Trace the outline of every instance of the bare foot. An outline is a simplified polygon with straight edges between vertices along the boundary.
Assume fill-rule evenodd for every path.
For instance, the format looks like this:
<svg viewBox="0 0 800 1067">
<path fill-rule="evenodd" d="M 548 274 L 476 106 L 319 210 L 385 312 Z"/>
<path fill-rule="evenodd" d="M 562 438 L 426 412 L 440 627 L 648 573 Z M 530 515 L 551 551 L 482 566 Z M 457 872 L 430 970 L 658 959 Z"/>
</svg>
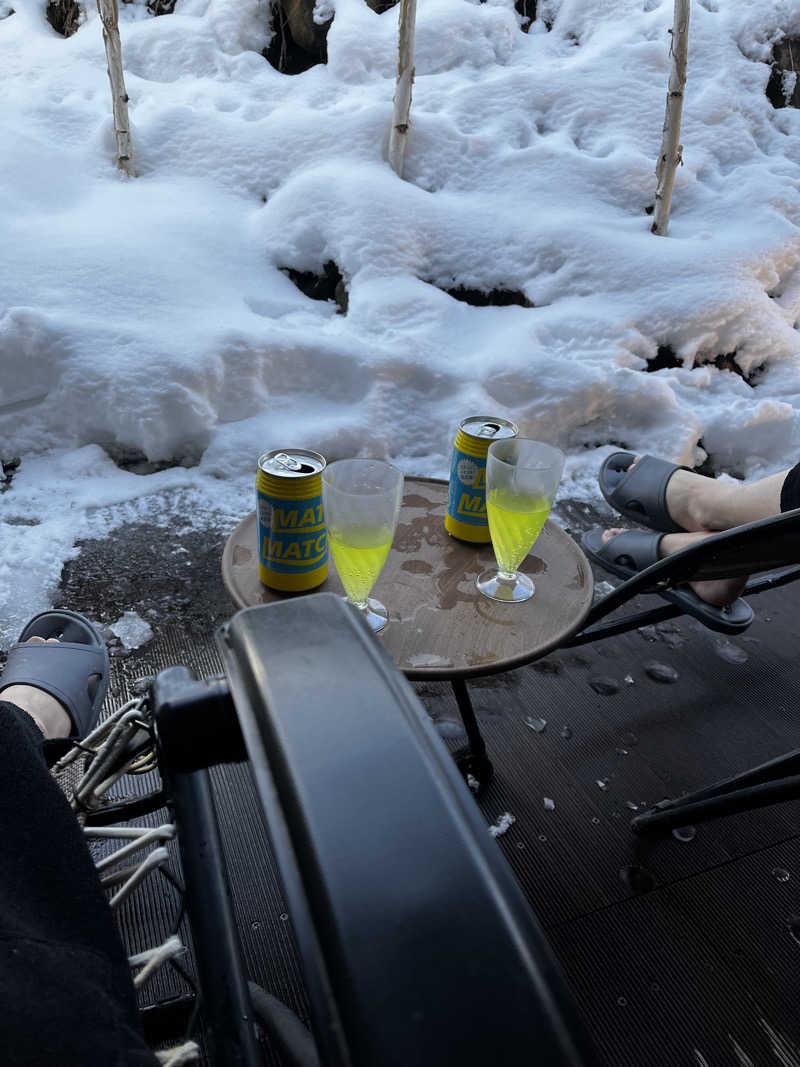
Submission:
<svg viewBox="0 0 800 1067">
<path fill-rule="evenodd" d="M 676 470 L 667 482 L 666 501 L 669 514 L 676 523 L 691 532 L 716 532 L 779 514 L 781 510 L 780 497 L 786 471 L 746 484 L 718 480 L 688 471 Z M 641 457 L 636 457 L 630 467 L 634 467 Z"/>
<path fill-rule="evenodd" d="M 0 691 L 0 700 L 11 702 L 32 717 L 46 739 L 67 738 L 72 730 L 71 720 L 63 705 L 47 692 L 29 685 L 11 685 Z M 27 643 L 45 643 L 45 639 L 38 637 L 31 637 Z M 57 638 L 49 638 L 46 643 L 59 643 Z"/>
<path fill-rule="evenodd" d="M 748 578 L 739 576 L 734 578 L 706 580 L 688 583 L 695 593 L 702 599 L 713 606 L 720 607 L 727 606 L 739 597 L 746 586 Z M 713 531 L 665 534 L 661 537 L 658 548 L 660 558 L 664 558 L 701 541 L 712 535 Z M 607 544 L 612 538 L 626 531 L 620 527 L 604 530 L 602 537 L 603 544 Z"/>
</svg>

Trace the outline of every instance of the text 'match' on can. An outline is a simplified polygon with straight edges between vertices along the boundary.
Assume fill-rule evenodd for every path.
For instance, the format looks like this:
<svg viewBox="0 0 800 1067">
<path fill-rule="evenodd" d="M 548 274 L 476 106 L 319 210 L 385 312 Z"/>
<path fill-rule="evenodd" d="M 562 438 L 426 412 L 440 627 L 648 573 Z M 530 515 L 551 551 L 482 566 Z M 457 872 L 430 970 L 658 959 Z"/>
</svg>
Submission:
<svg viewBox="0 0 800 1067">
<path fill-rule="evenodd" d="M 325 581 L 328 571 L 327 534 L 323 511 L 321 474 L 327 464 L 322 454 L 302 449 L 266 451 L 259 459 L 256 480 L 257 523 L 259 546 L 259 578 L 266 587 L 283 592 L 301 592 L 313 589 Z"/>
<path fill-rule="evenodd" d="M 496 440 L 517 437 L 518 429 L 514 423 L 502 418 L 490 416 L 473 416 L 465 419 L 460 423 L 455 439 L 450 473 L 448 505 L 444 528 L 453 536 L 461 540 L 478 543 L 488 543 L 490 539 L 486 506 L 486 461 L 489 445 Z"/>
</svg>

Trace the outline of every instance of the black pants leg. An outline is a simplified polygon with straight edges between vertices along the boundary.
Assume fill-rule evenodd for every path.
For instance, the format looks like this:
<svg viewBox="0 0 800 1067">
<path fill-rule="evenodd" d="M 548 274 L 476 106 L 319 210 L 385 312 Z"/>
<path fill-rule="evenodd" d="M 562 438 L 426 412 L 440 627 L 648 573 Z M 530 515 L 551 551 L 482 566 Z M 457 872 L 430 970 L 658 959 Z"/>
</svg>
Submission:
<svg viewBox="0 0 800 1067">
<path fill-rule="evenodd" d="M 157 1062 L 139 1031 L 134 992 L 126 957 L 81 831 L 63 795 L 48 770 L 41 733 L 31 719 L 12 704 L 0 701 L 0 978 L 0 1045 L 4 1062 L 19 1067 L 42 1067 L 46 1062 L 71 1067 L 103 1064 L 112 1067 L 151 1067 Z"/>
<path fill-rule="evenodd" d="M 782 512 L 793 510 L 800 507 L 800 464 L 797 464 L 788 471 L 782 487 L 780 502 Z"/>
</svg>

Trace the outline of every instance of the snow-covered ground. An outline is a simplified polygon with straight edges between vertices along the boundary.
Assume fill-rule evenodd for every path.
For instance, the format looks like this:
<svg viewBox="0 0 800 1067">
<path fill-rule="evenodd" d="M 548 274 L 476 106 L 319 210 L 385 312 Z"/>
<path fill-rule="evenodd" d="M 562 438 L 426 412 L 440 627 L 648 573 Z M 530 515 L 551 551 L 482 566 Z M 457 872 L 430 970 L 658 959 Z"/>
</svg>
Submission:
<svg viewBox="0 0 800 1067">
<path fill-rule="evenodd" d="M 114 167 L 109 91 L 100 25 L 92 1 L 78 33 L 64 40 L 45 21 L 46 0 L 13 0 L 14 14 L 0 20 L 0 148 L 0 458 L 22 457 L 11 488 L 0 497 L 0 639 L 9 637 L 31 611 L 45 607 L 76 541 L 143 517 L 197 524 L 231 523 L 250 506 L 256 456 L 270 446 L 315 447 L 331 458 L 359 453 L 392 457 L 410 473 L 445 475 L 454 428 L 466 414 L 494 413 L 515 418 L 523 434 L 559 443 L 570 455 L 562 494 L 588 497 L 599 461 L 616 442 L 694 464 L 709 454 L 718 471 L 753 477 L 794 463 L 800 431 L 800 113 L 774 109 L 764 94 L 773 40 L 800 31 L 800 10 L 792 0 L 694 0 L 683 132 L 684 166 L 678 171 L 669 239 L 648 232 L 669 67 L 670 0 L 543 0 L 527 35 L 510 0 L 418 0 L 415 98 L 404 182 L 384 162 L 396 67 L 397 8 L 378 16 L 360 0 L 336 0 L 326 63 L 294 77 L 279 73 L 260 55 L 270 35 L 267 0 L 178 0 L 174 15 L 153 18 L 140 0 L 121 5 L 121 30 L 138 178 L 127 180 Z M 319 272 L 329 259 L 339 266 L 350 296 L 347 314 L 302 294 L 279 268 Z M 536 307 L 471 307 L 443 291 L 456 286 L 521 290 Z M 145 476 L 119 469 L 114 459 L 137 454 L 186 464 Z M 645 373 L 659 346 L 670 346 L 683 364 Z M 733 352 L 752 383 L 710 361 Z"/>
</svg>

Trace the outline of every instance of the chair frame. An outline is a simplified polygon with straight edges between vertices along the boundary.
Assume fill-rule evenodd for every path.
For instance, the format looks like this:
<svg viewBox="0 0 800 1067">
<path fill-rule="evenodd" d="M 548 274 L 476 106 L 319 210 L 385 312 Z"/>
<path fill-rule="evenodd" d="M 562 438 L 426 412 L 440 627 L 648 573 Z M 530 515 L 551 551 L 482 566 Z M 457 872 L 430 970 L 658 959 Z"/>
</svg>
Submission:
<svg viewBox="0 0 800 1067">
<path fill-rule="evenodd" d="M 749 581 L 743 595 L 747 598 L 798 580 L 800 574 L 800 508 L 710 536 L 702 542 L 657 562 L 624 582 L 592 607 L 583 630 L 565 645 L 574 647 L 682 615 L 681 608 L 672 603 L 610 620 L 606 617 L 640 594 L 656 593 L 683 582 L 772 571 Z M 744 811 L 800 796 L 800 750 L 794 750 L 765 763 L 678 798 L 665 800 L 633 818 L 630 825 L 637 834 L 659 833 L 722 815 Z M 747 629 L 755 616 L 752 611 L 740 622 L 733 622 L 724 609 L 720 609 L 714 630 L 734 635 Z"/>
<path fill-rule="evenodd" d="M 361 619 L 333 594 L 316 595 L 240 611 L 218 634 L 227 677 L 199 681 L 183 666 L 162 671 L 151 686 L 148 700 L 163 787 L 152 802 L 155 809 L 167 799 L 181 856 L 185 907 L 194 943 L 199 1005 L 210 1061 L 216 1067 L 261 1067 L 263 1060 L 253 1021 L 257 1021 L 288 1067 L 343 1067 L 458 1062 L 464 1067 L 528 1065 L 531 1047 L 548 1067 L 591 1067 L 597 1058 L 551 950 L 471 795 L 408 681 L 398 673 Z M 281 1003 L 247 982 L 208 767 L 219 763 L 249 760 L 297 940 L 309 997 L 314 1035 Z M 148 1019 L 151 1033 L 192 1012 L 191 997 Z M 114 805 L 116 817 L 126 818 L 125 806 Z"/>
</svg>

